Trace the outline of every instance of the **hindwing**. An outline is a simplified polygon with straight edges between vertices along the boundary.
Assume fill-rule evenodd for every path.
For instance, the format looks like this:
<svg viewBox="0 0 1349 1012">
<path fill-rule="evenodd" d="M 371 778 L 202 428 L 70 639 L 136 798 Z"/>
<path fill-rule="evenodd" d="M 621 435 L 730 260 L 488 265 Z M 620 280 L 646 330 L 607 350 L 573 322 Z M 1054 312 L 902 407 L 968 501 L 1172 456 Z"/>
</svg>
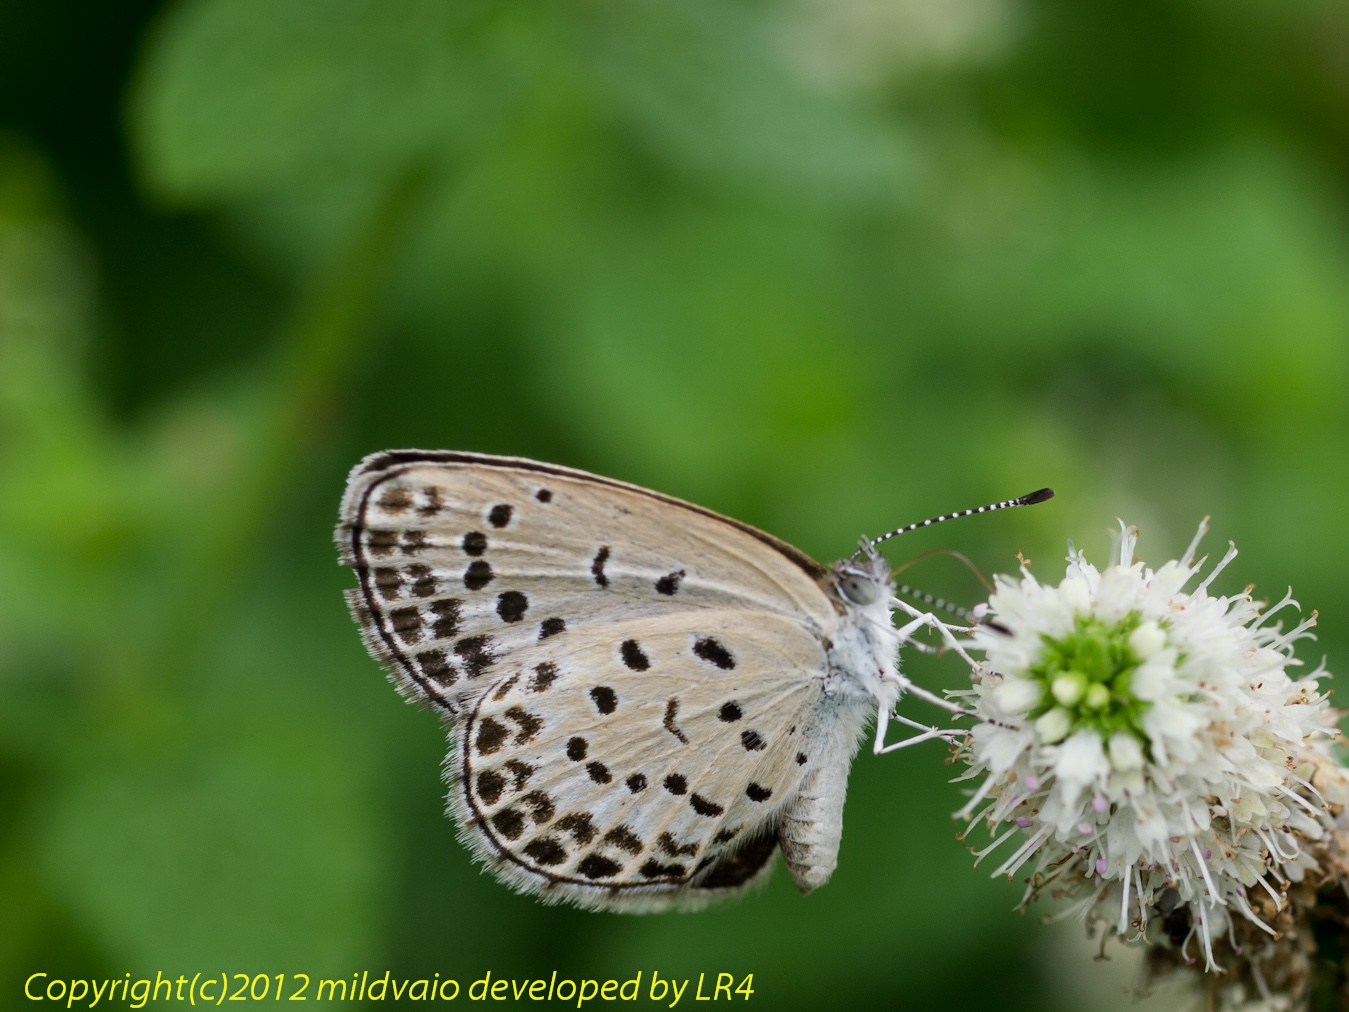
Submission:
<svg viewBox="0 0 1349 1012">
<path fill-rule="evenodd" d="M 502 874 L 532 892 L 564 894 L 583 903 L 651 907 L 686 896 L 689 903 L 744 886 L 765 866 L 773 851 L 778 815 L 816 764 L 822 694 L 819 680 L 800 677 L 803 665 L 824 663 L 817 643 L 785 619 L 765 614 L 748 630 L 715 614 L 683 614 L 613 623 L 604 636 L 549 661 L 504 676 L 479 698 L 464 720 L 455 751 L 460 776 L 452 801 L 472 845 L 501 866 Z M 643 659 L 635 668 L 623 648 L 627 644 Z"/>
</svg>

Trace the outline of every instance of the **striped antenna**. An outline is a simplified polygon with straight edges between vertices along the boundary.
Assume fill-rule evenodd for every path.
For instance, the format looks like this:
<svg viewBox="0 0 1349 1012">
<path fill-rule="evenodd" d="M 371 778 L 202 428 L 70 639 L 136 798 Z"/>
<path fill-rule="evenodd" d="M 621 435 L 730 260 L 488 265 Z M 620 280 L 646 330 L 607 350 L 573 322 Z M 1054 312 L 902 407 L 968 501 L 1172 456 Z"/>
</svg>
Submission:
<svg viewBox="0 0 1349 1012">
<path fill-rule="evenodd" d="M 919 601 L 928 606 L 942 610 L 962 620 L 975 624 L 978 620 L 966 609 L 906 584 L 900 584 L 895 587 L 897 593 Z"/>
<path fill-rule="evenodd" d="M 969 610 L 906 584 L 900 584 L 895 587 L 897 593 L 921 602 L 926 605 L 946 612 L 973 625 L 984 625 L 1009 635 L 1011 631 L 1001 624 L 986 618 L 979 617 Z"/>
<path fill-rule="evenodd" d="M 935 517 L 899 528 L 869 542 L 867 547 L 872 547 L 899 535 L 953 519 L 998 510 L 1040 503 L 1052 498 L 1055 494 L 1052 488 L 1043 488 L 1021 497 L 992 504 L 973 509 L 969 509 Z M 864 548 L 853 555 L 863 554 Z"/>
</svg>

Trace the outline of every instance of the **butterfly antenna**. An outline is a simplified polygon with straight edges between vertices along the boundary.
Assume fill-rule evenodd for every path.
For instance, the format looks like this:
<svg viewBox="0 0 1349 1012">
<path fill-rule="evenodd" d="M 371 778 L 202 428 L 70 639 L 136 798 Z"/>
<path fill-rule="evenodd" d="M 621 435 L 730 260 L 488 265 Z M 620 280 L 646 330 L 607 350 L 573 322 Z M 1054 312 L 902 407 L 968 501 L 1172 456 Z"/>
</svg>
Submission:
<svg viewBox="0 0 1349 1012">
<path fill-rule="evenodd" d="M 906 584 L 900 584 L 895 587 L 896 592 L 910 598 L 917 600 L 930 607 L 944 611 L 972 625 L 983 625 L 1003 633 L 1010 634 L 1010 630 L 998 623 L 989 619 L 977 616 L 969 610 Z"/>
<path fill-rule="evenodd" d="M 1004 509 L 1035 504 L 1046 501 L 1054 496 L 1054 490 L 1050 488 L 1043 488 L 1017 498 L 935 517 L 899 528 L 868 542 L 864 547 L 854 554 L 854 558 L 866 550 L 892 538 L 908 532 L 957 518 Z"/>
<path fill-rule="evenodd" d="M 892 569 L 889 574 L 891 579 L 918 562 L 933 555 L 944 555 L 954 558 L 968 568 L 972 573 L 990 593 L 994 590 L 992 583 L 974 563 L 964 554 L 952 549 L 940 548 L 934 548 L 919 554 Z"/>
</svg>

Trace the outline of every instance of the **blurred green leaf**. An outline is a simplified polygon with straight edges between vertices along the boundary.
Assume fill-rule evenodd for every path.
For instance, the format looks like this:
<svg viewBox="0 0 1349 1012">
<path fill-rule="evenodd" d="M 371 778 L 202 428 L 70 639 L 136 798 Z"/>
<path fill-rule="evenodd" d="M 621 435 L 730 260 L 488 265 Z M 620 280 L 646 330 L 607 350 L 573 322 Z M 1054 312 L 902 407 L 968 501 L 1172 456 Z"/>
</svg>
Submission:
<svg viewBox="0 0 1349 1012">
<path fill-rule="evenodd" d="M 885 186 L 901 150 L 881 121 L 826 98 L 793 76 L 761 17 L 737 5 L 590 2 L 571 9 L 524 7 L 482 0 L 452 6 L 423 0 L 259 3 L 255 0 L 202 0 L 182 6 L 162 26 L 136 93 L 144 167 L 154 182 L 180 198 L 214 198 L 264 192 L 333 175 L 377 173 L 435 153 L 451 165 L 487 154 L 522 130 L 585 128 L 643 148 L 672 168 L 761 188 L 767 180 L 827 191 Z"/>
</svg>

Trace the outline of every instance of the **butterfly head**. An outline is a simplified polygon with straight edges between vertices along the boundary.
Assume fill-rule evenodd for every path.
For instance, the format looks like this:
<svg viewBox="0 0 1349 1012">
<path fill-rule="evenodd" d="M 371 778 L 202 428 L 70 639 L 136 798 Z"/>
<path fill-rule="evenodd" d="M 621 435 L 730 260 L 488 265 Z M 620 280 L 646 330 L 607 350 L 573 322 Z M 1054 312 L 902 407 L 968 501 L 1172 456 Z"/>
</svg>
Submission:
<svg viewBox="0 0 1349 1012">
<path fill-rule="evenodd" d="M 868 547 L 860 555 L 837 562 L 830 571 L 829 583 L 840 617 L 839 626 L 834 630 L 831 646 L 831 665 L 836 671 L 847 672 L 853 690 L 870 699 L 882 700 L 893 695 L 891 683 L 897 682 L 897 657 L 900 644 L 891 621 L 893 590 L 886 561 L 879 553 Z"/>
<path fill-rule="evenodd" d="M 871 575 L 859 572 L 843 572 L 837 577 L 837 590 L 842 597 L 853 605 L 864 607 L 874 604 L 881 596 L 881 592 Z"/>
<path fill-rule="evenodd" d="M 908 632 L 933 619 L 898 601 L 888 566 L 877 547 L 893 537 L 961 517 L 1044 502 L 1055 495 L 1051 488 L 1043 488 L 1018 498 L 938 516 L 901 527 L 874 539 L 864 538 L 856 554 L 835 564 L 829 576 L 841 622 L 830 650 L 831 669 L 847 673 L 854 685 L 885 708 L 893 703 L 901 687 L 908 682 L 899 673 L 898 652 Z M 902 607 L 912 619 L 903 632 L 892 625 L 893 607 Z M 942 606 L 942 602 L 928 597 L 928 602 Z"/>
<path fill-rule="evenodd" d="M 834 591 L 845 607 L 869 609 L 881 602 L 888 613 L 888 600 L 892 592 L 888 566 L 884 558 L 873 550 L 867 550 L 862 558 L 854 557 L 836 562 L 831 574 Z"/>
</svg>

